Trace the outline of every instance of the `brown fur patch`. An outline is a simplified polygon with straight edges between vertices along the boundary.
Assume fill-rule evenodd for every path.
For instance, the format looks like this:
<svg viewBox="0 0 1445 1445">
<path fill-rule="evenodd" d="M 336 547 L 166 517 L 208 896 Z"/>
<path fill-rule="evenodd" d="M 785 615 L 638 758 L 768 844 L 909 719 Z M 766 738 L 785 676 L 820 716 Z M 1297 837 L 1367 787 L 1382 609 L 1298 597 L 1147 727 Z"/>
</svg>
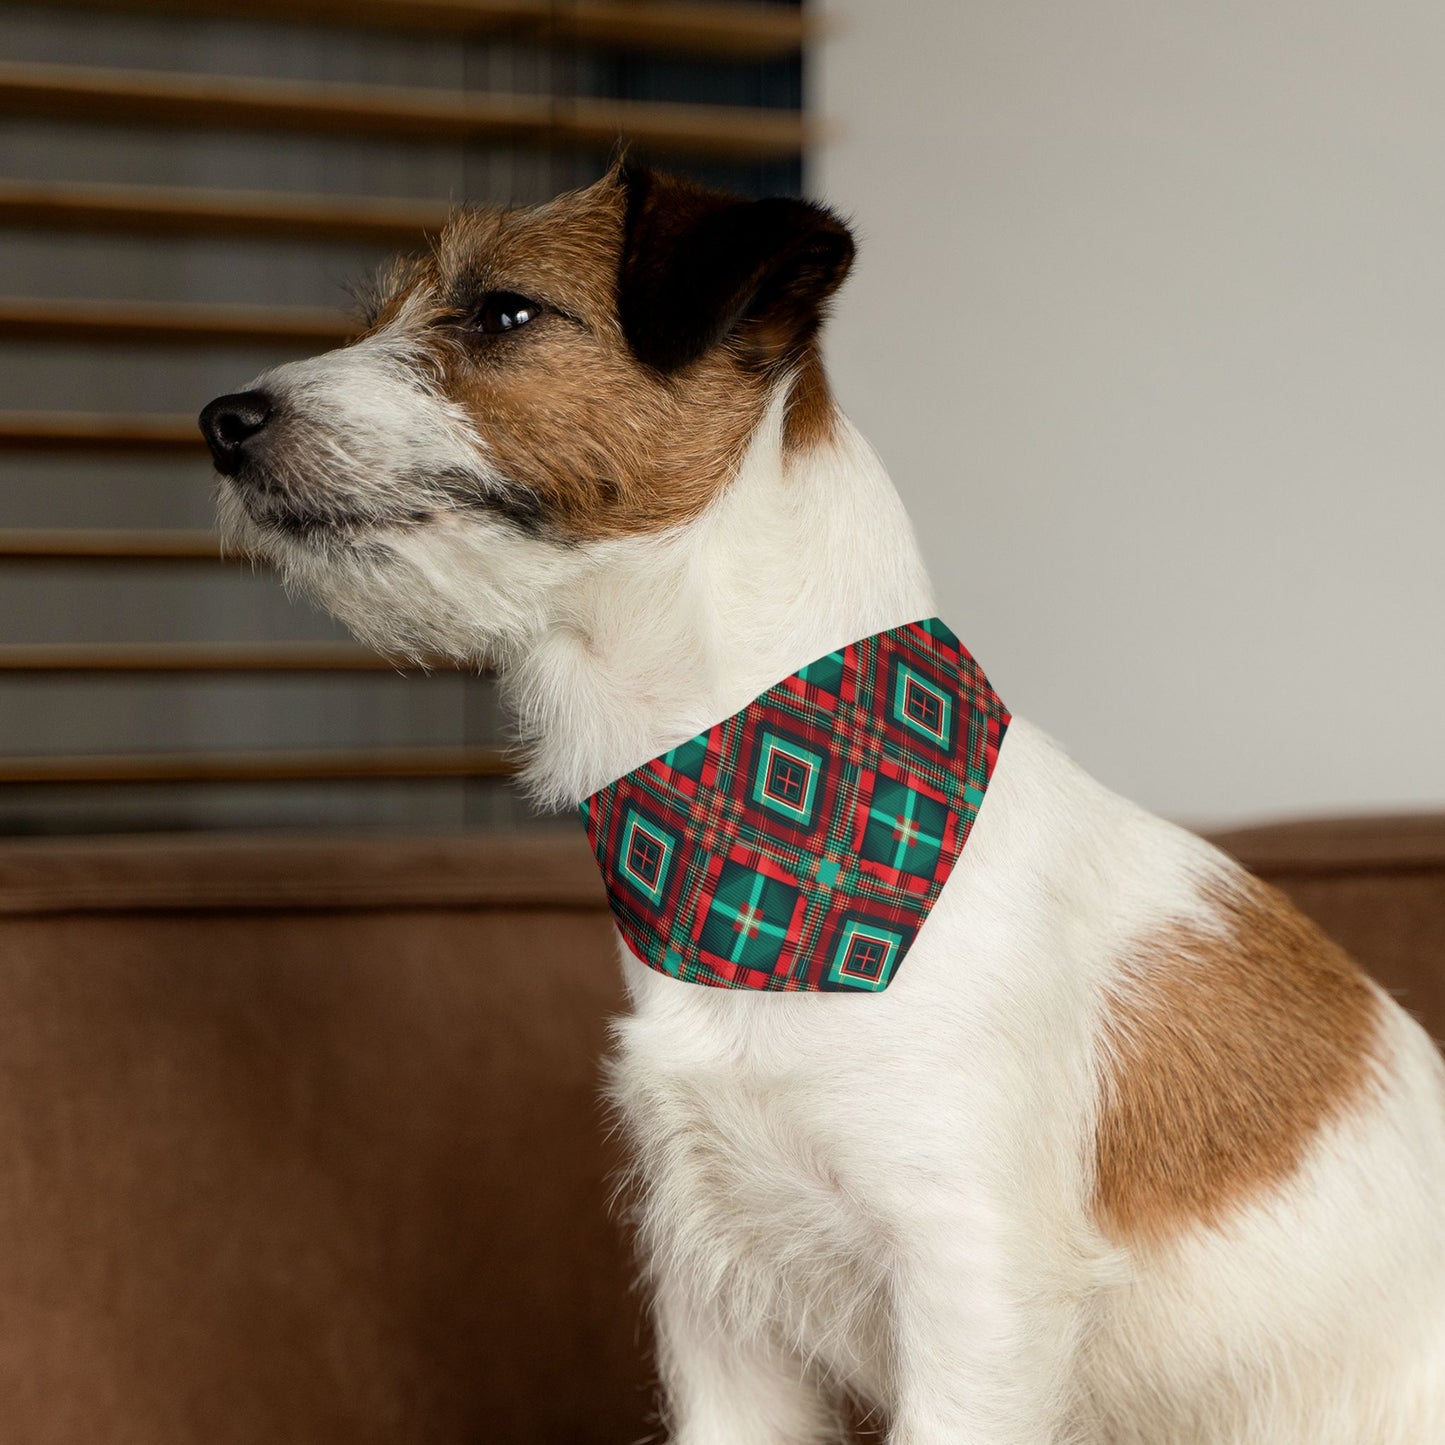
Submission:
<svg viewBox="0 0 1445 1445">
<path fill-rule="evenodd" d="M 810 346 L 797 372 L 787 403 L 784 434 L 785 451 L 791 455 L 802 453 L 831 441 L 834 437 L 837 418 L 836 406 L 816 346 Z"/>
<path fill-rule="evenodd" d="M 497 471 L 536 500 L 539 517 L 556 533 L 577 540 L 650 532 L 684 523 L 699 514 L 730 480 L 767 404 L 769 384 L 730 344 L 721 345 L 677 376 L 662 376 L 633 357 L 620 328 L 616 292 L 625 200 L 613 179 L 535 209 L 520 211 L 467 211 L 455 218 L 441 237 L 433 262 L 408 276 L 404 294 L 389 299 L 382 315 L 416 335 L 434 352 L 444 391 L 469 413 Z M 490 290 L 514 291 L 542 302 L 549 309 L 514 335 L 475 339 L 445 324 Z"/>
<path fill-rule="evenodd" d="M 1181 922 L 1142 943 L 1129 981 L 1112 1001 L 1105 1027 L 1108 1061 L 1096 1141 L 1095 1213 L 1110 1235 L 1139 1242 L 1161 1242 L 1192 1224 L 1221 1225 L 1231 1210 L 1261 1197 L 1291 1178 L 1321 1127 L 1341 1116 L 1368 1091 L 1379 1024 L 1379 1000 L 1355 964 L 1273 889 L 1243 874 L 1212 897 L 1222 926 L 1218 933 Z"/>
</svg>

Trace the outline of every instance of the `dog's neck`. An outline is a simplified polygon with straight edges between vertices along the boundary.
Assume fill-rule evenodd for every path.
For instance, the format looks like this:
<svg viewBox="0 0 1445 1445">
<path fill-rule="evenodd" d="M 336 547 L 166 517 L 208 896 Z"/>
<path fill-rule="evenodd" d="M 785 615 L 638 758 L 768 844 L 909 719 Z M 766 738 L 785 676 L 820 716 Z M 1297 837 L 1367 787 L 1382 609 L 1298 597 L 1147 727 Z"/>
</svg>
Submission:
<svg viewBox="0 0 1445 1445">
<path fill-rule="evenodd" d="M 504 684 L 528 747 L 527 781 L 538 799 L 556 806 L 572 806 L 605 784 L 736 711 L 774 683 L 831 650 L 874 633 L 933 613 L 931 591 L 908 519 L 876 453 L 841 414 L 828 440 L 795 455 L 784 445 L 781 398 L 761 424 L 735 479 L 703 516 L 674 535 L 607 544 L 585 576 L 570 585 L 553 611 L 554 622 L 505 669 Z"/>
</svg>

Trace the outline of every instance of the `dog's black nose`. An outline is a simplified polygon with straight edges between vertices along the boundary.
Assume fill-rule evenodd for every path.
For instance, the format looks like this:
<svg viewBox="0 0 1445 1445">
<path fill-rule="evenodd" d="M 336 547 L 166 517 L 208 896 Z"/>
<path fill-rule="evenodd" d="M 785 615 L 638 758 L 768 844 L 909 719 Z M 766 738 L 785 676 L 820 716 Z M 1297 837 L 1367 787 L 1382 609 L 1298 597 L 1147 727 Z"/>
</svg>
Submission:
<svg viewBox="0 0 1445 1445">
<path fill-rule="evenodd" d="M 224 475 L 231 476 L 239 472 L 244 456 L 245 444 L 265 427 L 272 414 L 273 406 L 271 398 L 260 390 L 222 396 L 210 402 L 200 413 L 199 424 L 213 457 L 216 469 Z"/>
</svg>

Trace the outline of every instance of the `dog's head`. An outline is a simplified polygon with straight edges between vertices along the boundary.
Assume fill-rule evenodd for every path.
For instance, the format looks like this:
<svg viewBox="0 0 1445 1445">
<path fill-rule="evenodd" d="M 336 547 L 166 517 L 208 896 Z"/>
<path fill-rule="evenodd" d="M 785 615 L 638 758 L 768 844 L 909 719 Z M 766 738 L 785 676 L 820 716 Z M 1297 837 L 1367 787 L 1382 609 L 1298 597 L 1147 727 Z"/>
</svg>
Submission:
<svg viewBox="0 0 1445 1445">
<path fill-rule="evenodd" d="M 793 199 L 746 201 L 623 164 L 595 185 L 532 210 L 464 210 L 452 220 L 429 255 L 396 265 L 381 289 L 364 335 L 336 351 L 263 374 L 246 391 L 210 402 L 200 420 L 220 474 L 222 526 L 234 544 L 271 560 L 368 639 L 390 649 L 492 656 L 537 622 L 547 583 L 592 565 L 620 540 L 677 529 L 699 515 L 727 484 L 781 384 L 792 387 L 790 429 L 799 445 L 825 427 L 829 404 L 813 345 L 826 303 L 848 270 L 854 249 L 847 228 L 827 210 Z"/>
</svg>

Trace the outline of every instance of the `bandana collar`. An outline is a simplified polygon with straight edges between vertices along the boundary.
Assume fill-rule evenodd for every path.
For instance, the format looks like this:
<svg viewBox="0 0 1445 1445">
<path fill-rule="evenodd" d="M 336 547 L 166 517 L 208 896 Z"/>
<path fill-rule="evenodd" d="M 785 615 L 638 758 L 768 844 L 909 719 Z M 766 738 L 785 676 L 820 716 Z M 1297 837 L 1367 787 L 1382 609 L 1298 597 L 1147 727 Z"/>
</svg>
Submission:
<svg viewBox="0 0 1445 1445">
<path fill-rule="evenodd" d="M 742 710 L 597 791 L 580 808 L 620 932 L 640 960 L 675 979 L 716 987 L 779 991 L 882 991 L 893 978 L 957 861 L 983 800 L 1010 717 L 972 657 L 936 617 L 869 636 L 804 667 L 758 696 Z"/>
</svg>

